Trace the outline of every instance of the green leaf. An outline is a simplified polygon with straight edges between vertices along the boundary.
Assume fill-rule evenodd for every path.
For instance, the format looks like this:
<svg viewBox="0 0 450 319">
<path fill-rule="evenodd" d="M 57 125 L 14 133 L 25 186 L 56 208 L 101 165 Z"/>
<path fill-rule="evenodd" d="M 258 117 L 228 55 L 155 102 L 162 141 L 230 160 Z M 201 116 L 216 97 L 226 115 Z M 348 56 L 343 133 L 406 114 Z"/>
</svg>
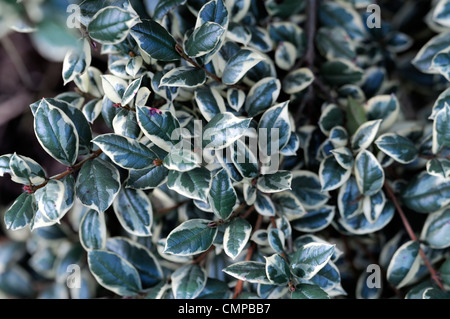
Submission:
<svg viewBox="0 0 450 319">
<path fill-rule="evenodd" d="M 117 218 L 122 226 L 127 232 L 136 236 L 150 236 L 153 218 L 152 205 L 147 195 L 141 190 L 136 190 L 128 188 L 121 188 L 120 192 L 116 196 L 113 203 L 113 208 Z"/>
<path fill-rule="evenodd" d="M 5 224 L 7 229 L 15 230 L 20 229 L 24 227 L 30 223 L 33 218 L 34 213 L 37 209 L 37 207 L 34 196 L 34 194 L 22 193 L 7 210 L 4 217 Z"/>
<path fill-rule="evenodd" d="M 375 194 L 371 196 L 365 196 L 363 200 L 363 212 L 367 220 L 372 223 L 376 222 L 376 221 L 382 213 L 386 202 L 386 198 L 383 191 L 380 191 Z"/>
<path fill-rule="evenodd" d="M 235 141 L 234 145 L 230 146 L 231 147 L 225 151 L 231 150 L 231 159 L 234 165 L 240 176 L 247 178 L 256 178 L 259 174 L 258 158 L 251 148 L 246 143 L 241 140 L 243 139 L 239 139 Z M 229 165 L 231 163 L 224 163 Z"/>
<path fill-rule="evenodd" d="M 352 154 L 351 150 L 345 147 L 342 147 L 331 150 L 331 152 L 340 166 L 345 169 L 349 169 L 353 168 L 354 162 L 353 154 Z"/>
<path fill-rule="evenodd" d="M 363 40 L 366 36 L 366 29 L 361 16 L 356 10 L 347 4 L 344 3 L 326 2 L 321 4 L 319 10 L 318 18 L 321 24 L 328 27 L 340 27 L 344 28 L 351 38 L 358 41 Z"/>
<path fill-rule="evenodd" d="M 213 51 L 219 43 L 221 38 L 225 31 L 225 29 L 220 25 L 216 23 L 212 22 L 204 22 L 200 27 L 196 28 L 192 34 L 186 42 L 185 47 L 186 52 L 189 57 L 194 58 L 200 57 L 205 55 Z"/>
<path fill-rule="evenodd" d="M 107 232 L 105 218 L 104 213 L 100 213 L 94 210 L 88 210 L 83 217 L 80 223 L 79 232 L 80 242 L 85 250 L 100 250 L 106 248 L 106 242 Z"/>
<path fill-rule="evenodd" d="M 281 69 L 286 71 L 291 69 L 294 65 L 296 60 L 297 54 L 297 48 L 292 43 L 288 42 L 280 42 L 276 48 L 275 53 L 275 64 Z"/>
<path fill-rule="evenodd" d="M 206 74 L 204 70 L 189 66 L 184 66 L 175 68 L 165 74 L 161 79 L 160 86 L 192 88 L 199 86 L 205 83 L 206 79 Z"/>
<path fill-rule="evenodd" d="M 226 108 L 225 103 L 218 89 L 207 87 L 201 87 L 195 91 L 194 96 L 195 101 L 203 116 L 208 122 L 215 116 L 220 113 L 226 113 Z"/>
<path fill-rule="evenodd" d="M 341 86 L 347 84 L 355 84 L 362 80 L 363 74 L 363 70 L 351 62 L 347 60 L 341 59 L 335 59 L 325 62 L 321 67 L 321 73 L 323 76 L 325 81 L 330 84 L 336 86 Z"/>
<path fill-rule="evenodd" d="M 352 171 L 351 168 L 343 168 L 334 156 L 329 156 L 322 161 L 320 165 L 319 172 L 319 177 L 323 192 L 324 191 L 328 191 L 337 189 L 341 186 L 347 181 L 350 176 Z"/>
<path fill-rule="evenodd" d="M 130 30 L 138 21 L 138 17 L 130 12 L 115 6 L 110 6 L 101 9 L 94 15 L 87 28 L 90 37 L 94 40 L 105 45 L 112 44 L 116 44 L 123 41 L 128 35 Z"/>
<path fill-rule="evenodd" d="M 441 148 L 445 146 L 450 147 L 450 104 L 446 104 L 444 108 L 437 113 L 434 121 L 433 130 L 433 134 L 432 153 L 437 154 Z"/>
<path fill-rule="evenodd" d="M 231 293 L 229 289 L 227 284 L 223 281 L 211 278 L 208 278 L 206 284 L 204 288 L 200 294 L 196 299 L 227 299 L 231 298 Z"/>
<path fill-rule="evenodd" d="M 124 93 L 123 94 L 121 102 L 121 105 L 125 106 L 132 102 L 136 95 L 141 85 L 142 81 L 142 77 L 139 78 L 131 82 L 127 87 Z"/>
<path fill-rule="evenodd" d="M 180 56 L 175 48 L 176 42 L 174 38 L 169 34 L 165 28 L 158 23 L 152 20 L 144 20 L 143 22 L 136 25 L 132 28 L 130 33 L 140 47 L 140 49 L 147 53 L 153 59 L 164 61 L 169 61 L 180 60 Z"/>
<path fill-rule="evenodd" d="M 292 173 L 289 171 L 278 171 L 277 173 L 264 175 L 258 178 L 257 184 L 257 188 L 261 191 L 265 193 L 273 193 L 280 192 L 286 190 L 291 189 Z"/>
<path fill-rule="evenodd" d="M 361 193 L 367 196 L 371 196 L 377 193 L 383 186 L 385 178 L 384 170 L 383 169 L 378 161 L 372 153 L 366 150 L 362 150 L 357 156 L 355 160 L 355 175 L 357 184 L 359 189 Z"/>
<path fill-rule="evenodd" d="M 375 138 L 378 133 L 381 124 L 381 120 L 376 120 L 372 121 L 369 121 L 361 125 L 356 131 L 352 137 L 351 142 L 352 150 L 356 153 L 366 149 L 371 145 Z"/>
<path fill-rule="evenodd" d="M 195 299 L 201 292 L 204 288 L 206 284 L 207 280 L 207 276 L 205 271 L 200 266 L 193 264 L 189 265 L 185 265 L 179 268 L 173 272 L 171 276 L 172 284 L 172 289 L 175 299 Z"/>
<path fill-rule="evenodd" d="M 107 74 L 101 76 L 102 82 L 102 86 L 106 96 L 108 99 L 115 103 L 121 103 L 125 92 L 128 86 L 128 83 L 123 79 L 119 77 L 114 75 Z"/>
<path fill-rule="evenodd" d="M 260 192 L 257 192 L 256 196 L 256 200 L 254 204 L 256 211 L 260 214 L 264 216 L 274 217 L 276 213 L 275 208 L 275 207 L 270 197 Z"/>
<path fill-rule="evenodd" d="M 340 275 L 339 270 L 335 264 L 330 260 L 315 276 L 310 279 L 310 282 L 317 285 L 327 292 L 330 291 L 340 285 Z"/>
<path fill-rule="evenodd" d="M 230 145 L 240 138 L 246 131 L 250 124 L 251 119 L 245 119 L 239 118 L 229 112 L 226 112 L 215 115 L 208 124 L 204 127 L 203 134 L 203 148 L 211 148 L 215 150 L 221 149 L 226 147 Z"/>
<path fill-rule="evenodd" d="M 229 59 L 224 68 L 224 71 L 222 75 L 222 80 L 224 84 L 231 85 L 235 84 L 244 77 L 248 70 L 252 68 L 261 61 L 264 60 L 264 57 L 256 51 L 251 49 L 245 48 L 247 49 L 241 49 L 234 55 Z"/>
<path fill-rule="evenodd" d="M 111 252 L 99 250 L 92 250 L 88 252 L 88 264 L 91 272 L 99 284 L 105 288 L 121 296 L 133 296 L 139 293 L 142 289 L 141 281 L 138 272 L 128 261 L 116 254 Z"/>
<path fill-rule="evenodd" d="M 433 58 L 431 68 L 438 71 L 441 74 L 449 81 L 450 81 L 450 50 L 448 49 L 447 49 L 440 52 Z"/>
<path fill-rule="evenodd" d="M 450 181 L 443 179 L 439 177 L 427 174 L 427 172 L 422 172 L 422 173 L 414 177 L 406 186 L 401 195 L 404 204 L 409 208 L 420 213 L 430 213 L 435 212 L 444 207 L 450 203 Z"/>
<path fill-rule="evenodd" d="M 439 269 L 440 276 L 444 283 L 448 285 L 449 285 L 450 281 L 450 259 L 447 259 L 441 266 Z"/>
<path fill-rule="evenodd" d="M 272 106 L 277 99 L 280 94 L 281 84 L 279 80 L 273 77 L 267 77 L 259 81 L 252 86 L 247 96 L 245 103 L 245 109 L 249 117 L 253 117 L 265 111 Z"/>
<path fill-rule="evenodd" d="M 437 71 L 432 68 L 432 61 L 436 54 L 445 49 L 447 49 L 450 44 L 450 32 L 444 32 L 439 34 L 438 34 L 428 41 L 420 50 L 412 61 L 412 64 L 423 73 L 436 73 Z"/>
<path fill-rule="evenodd" d="M 236 263 L 230 265 L 223 270 L 225 273 L 237 279 L 251 283 L 272 284 L 272 282 L 267 278 L 266 269 L 265 263 L 261 262 L 251 261 L 244 261 Z"/>
<path fill-rule="evenodd" d="M 292 299 L 330 299 L 329 295 L 317 285 L 305 284 L 297 284 L 295 290 L 292 294 Z"/>
<path fill-rule="evenodd" d="M 129 177 L 126 183 L 126 187 L 143 190 L 152 189 L 157 187 L 163 184 L 167 179 L 168 173 L 168 169 L 161 165 L 162 166 L 152 166 L 146 169 L 138 170 L 129 170 Z"/>
<path fill-rule="evenodd" d="M 154 255 L 144 246 L 133 241 L 125 237 L 114 237 L 108 239 L 106 245 L 107 250 L 115 253 L 126 260 L 135 267 L 138 272 L 143 289 L 147 289 L 156 285 L 163 279 L 162 269 Z"/>
<path fill-rule="evenodd" d="M 192 145 L 183 145 L 180 149 L 178 146 L 174 147 L 168 155 L 164 158 L 163 163 L 166 168 L 170 170 L 175 170 L 180 172 L 184 172 L 189 171 L 195 168 L 200 167 L 201 161 L 199 154 L 193 152 Z"/>
<path fill-rule="evenodd" d="M 167 186 L 171 189 L 186 197 L 206 202 L 210 188 L 211 174 L 209 170 L 204 167 L 200 167 L 186 172 L 170 171 L 168 177 Z"/>
<path fill-rule="evenodd" d="M 34 123 L 34 128 L 37 138 L 43 149 L 58 161 L 64 165 L 71 166 L 75 163 L 78 155 L 79 141 L 79 136 L 75 126 L 71 119 L 62 111 L 58 108 L 47 103 L 41 103 L 35 114 Z"/>
<path fill-rule="evenodd" d="M 236 203 L 237 199 L 237 195 L 230 178 L 227 172 L 223 169 L 222 169 L 212 177 L 211 184 L 211 188 L 208 196 L 208 200 L 214 213 L 217 217 L 225 220 L 230 216 Z"/>
<path fill-rule="evenodd" d="M 288 283 L 290 278 L 290 269 L 288 264 L 282 256 L 278 254 L 275 254 L 269 257 L 264 257 L 266 261 L 266 271 L 267 277 L 273 284 L 280 285 L 284 285 Z"/>
<path fill-rule="evenodd" d="M 393 133 L 387 133 L 379 137 L 375 142 L 379 149 L 391 157 L 398 162 L 403 164 L 407 164 L 412 162 L 416 159 L 418 155 L 418 151 L 413 142 L 409 139 L 400 135 Z"/>
<path fill-rule="evenodd" d="M 348 100 L 348 109 L 346 113 L 347 117 L 346 127 L 350 135 L 353 135 L 361 125 L 368 121 L 363 107 L 360 103 L 351 97 L 349 95 Z"/>
<path fill-rule="evenodd" d="M 130 138 L 115 134 L 110 133 L 97 136 L 93 141 L 114 163 L 125 169 L 140 169 L 147 168 L 153 165 L 153 160 L 156 159 L 156 155 L 147 147 L 143 144 Z"/>
<path fill-rule="evenodd" d="M 397 288 L 400 288 L 406 285 L 412 280 L 419 269 L 420 265 L 421 257 L 419 253 L 420 246 L 419 242 L 415 241 L 408 241 L 399 248 L 395 253 L 391 260 L 387 270 L 387 278 L 388 282 Z"/>
<path fill-rule="evenodd" d="M 95 158 L 95 159 L 87 161 L 81 168 L 76 184 L 76 195 L 84 205 L 99 212 L 104 212 L 112 204 L 115 197 L 120 190 L 120 176 L 118 170 L 111 164 L 99 158 Z"/>
<path fill-rule="evenodd" d="M 277 228 L 271 228 L 268 232 L 268 239 L 270 247 L 276 252 L 281 254 L 284 252 L 285 244 L 285 236 L 282 230 L 281 230 Z"/>
<path fill-rule="evenodd" d="M 439 211 L 429 215 L 424 223 L 421 235 L 421 239 L 431 248 L 440 249 L 446 248 L 450 246 L 450 209 L 444 209 L 446 210 Z"/>
<path fill-rule="evenodd" d="M 336 208 L 333 206 L 324 205 L 326 206 L 313 210 L 308 210 L 305 215 L 299 218 L 292 221 L 291 226 L 296 230 L 301 232 L 314 233 L 324 229 L 330 225 L 335 215 Z"/>
<path fill-rule="evenodd" d="M 291 132 L 291 127 L 289 117 L 288 106 L 289 102 L 288 101 L 276 105 L 268 109 L 262 116 L 258 125 L 258 133 L 260 134 L 260 138 L 258 138 L 258 144 L 265 157 L 266 156 L 270 156 L 279 152 L 279 150 L 285 146 L 289 140 Z"/>
<path fill-rule="evenodd" d="M 342 58 L 348 60 L 353 60 L 356 56 L 356 52 L 354 44 L 349 37 L 345 29 L 337 26 L 335 27 L 322 27 L 318 30 L 315 41 L 318 49 L 321 54 L 328 60 L 332 60 L 338 58 Z"/>
<path fill-rule="evenodd" d="M 137 107 L 136 111 L 138 123 L 145 135 L 157 146 L 168 152 L 182 139 L 179 131 L 180 125 L 177 119 L 169 111 L 161 112 L 161 115 L 157 112 L 153 112 L 147 107 Z"/>
<path fill-rule="evenodd" d="M 7 169 L 5 166 L 6 173 L 7 171 L 11 176 L 12 181 L 26 185 L 35 184 L 35 185 L 40 184 L 45 182 L 46 178 L 46 174 L 42 166 L 30 158 L 24 156 L 18 155 L 15 153 L 9 156 L 5 155 L 9 157 L 9 162 L 5 157 L 5 165 L 7 160 L 9 164 Z"/>
<path fill-rule="evenodd" d="M 160 0 L 156 5 L 154 10 L 153 19 L 157 20 L 161 20 L 168 12 L 186 3 L 186 0 Z"/>
<path fill-rule="evenodd" d="M 321 130 L 325 135 L 330 136 L 330 133 L 333 128 L 344 125 L 343 124 L 344 118 L 342 110 L 335 104 L 330 104 L 324 108 L 321 113 L 321 115 L 319 121 L 319 126 Z"/>
<path fill-rule="evenodd" d="M 450 160 L 445 158 L 439 159 L 440 158 L 435 158 L 427 162 L 427 172 L 431 175 L 437 176 L 446 179 L 450 176 Z"/>
<path fill-rule="evenodd" d="M 64 215 L 68 209 L 64 209 L 64 204 L 66 188 L 64 183 L 59 180 L 50 180 L 45 186 L 36 190 L 35 195 L 36 202 L 37 202 L 39 211 L 44 214 L 47 219 L 51 221 L 59 221 Z"/>
<path fill-rule="evenodd" d="M 437 23 L 446 27 L 450 27 L 450 2 L 447 0 L 442 0 L 438 1 L 436 6 L 433 11 L 433 20 Z"/>
<path fill-rule="evenodd" d="M 322 243 L 308 243 L 297 250 L 292 258 L 291 264 L 291 268 L 294 275 L 301 278 L 306 279 L 310 279 L 316 274 L 327 264 L 331 257 L 336 246 L 328 244 Z"/>
<path fill-rule="evenodd" d="M 227 8 L 223 0 L 213 0 L 208 2 L 204 5 L 203 5 L 198 14 L 197 20 L 195 28 L 197 28 L 201 25 L 207 22 L 214 22 L 220 25 L 226 29 L 229 21 L 229 16 Z"/>
<path fill-rule="evenodd" d="M 212 244 L 217 234 L 218 230 L 217 228 L 212 228 L 207 225 L 211 222 L 209 220 L 199 219 L 191 219 L 181 224 L 171 231 L 167 238 L 166 245 L 164 251 L 166 253 L 182 256 L 194 255 L 207 250 Z"/>
<path fill-rule="evenodd" d="M 233 219 L 230 223 L 226 225 L 223 240 L 224 250 L 227 255 L 234 260 L 237 258 L 245 247 L 251 235 L 252 227 L 245 219 L 237 217 Z"/>
<path fill-rule="evenodd" d="M 322 190 L 319 177 L 314 173 L 310 171 L 305 171 L 302 170 L 298 171 L 293 171 L 293 178 L 291 184 L 292 191 L 298 198 L 306 210 L 315 209 L 320 207 L 325 204 L 329 200 L 329 196 L 328 192 Z"/>
<path fill-rule="evenodd" d="M 282 85 L 283 91 L 288 94 L 295 94 L 300 92 L 304 90 L 312 84 L 315 78 L 313 72 L 308 68 L 301 68 L 288 73 L 283 80 Z"/>
<path fill-rule="evenodd" d="M 400 105 L 398 100 L 394 94 L 389 95 L 380 95 L 373 97 L 367 101 L 364 105 L 364 109 L 366 113 L 367 118 L 369 121 L 378 120 L 382 120 L 380 128 L 380 131 L 385 131 L 391 127 L 397 120 L 400 112 Z"/>
<path fill-rule="evenodd" d="M 287 218 L 292 221 L 299 218 L 303 216 L 307 213 L 300 201 L 291 191 L 284 191 L 272 194 L 271 198 L 275 206 L 277 213 Z"/>
<path fill-rule="evenodd" d="M 63 62 L 62 75 L 64 81 L 64 85 L 73 80 L 77 74 L 83 74 L 91 64 L 91 53 L 89 41 L 85 39 L 81 41 L 81 45 L 78 48 L 69 50 L 66 54 Z"/>
</svg>

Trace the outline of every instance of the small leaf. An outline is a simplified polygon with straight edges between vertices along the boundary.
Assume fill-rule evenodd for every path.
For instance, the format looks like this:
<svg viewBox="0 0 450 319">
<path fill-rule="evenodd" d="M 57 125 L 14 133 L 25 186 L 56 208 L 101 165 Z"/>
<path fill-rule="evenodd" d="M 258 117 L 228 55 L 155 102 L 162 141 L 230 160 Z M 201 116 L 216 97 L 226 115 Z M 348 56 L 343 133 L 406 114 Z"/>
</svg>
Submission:
<svg viewBox="0 0 450 319">
<path fill-rule="evenodd" d="M 400 135 L 393 133 L 387 133 L 379 137 L 375 142 L 375 143 L 381 151 L 388 155 L 398 162 L 403 164 L 407 164 L 412 162 L 416 159 L 418 155 L 418 151 L 413 142 L 409 139 Z"/>
<path fill-rule="evenodd" d="M 177 7 L 185 4 L 187 0 L 160 0 L 156 5 L 154 11 L 153 19 L 157 20 L 161 20 L 166 14 Z"/>
<path fill-rule="evenodd" d="M 71 166 L 75 163 L 78 155 L 79 141 L 79 136 L 75 126 L 71 119 L 62 111 L 58 108 L 46 103 L 41 103 L 35 114 L 34 123 L 34 129 L 39 142 L 45 151 L 64 165 Z"/>
<path fill-rule="evenodd" d="M 209 170 L 204 167 L 200 167 L 186 172 L 170 171 L 168 176 L 167 185 L 170 189 L 174 190 L 180 194 L 185 196 L 189 198 L 195 199 L 206 202 L 207 198 L 210 188 L 211 174 Z"/>
<path fill-rule="evenodd" d="M 245 132 L 250 124 L 250 119 L 242 119 L 235 116 L 231 113 L 227 112 L 218 114 L 212 118 L 210 122 L 204 127 L 203 134 L 203 148 L 212 148 L 216 150 L 224 148 L 230 145 L 240 138 Z"/>
<path fill-rule="evenodd" d="M 111 164 L 99 158 L 95 158 L 95 159 L 87 161 L 81 168 L 76 184 L 76 195 L 84 205 L 99 212 L 104 212 L 112 204 L 115 197 L 118 193 L 120 189 L 120 176 L 118 170 Z"/>
<path fill-rule="evenodd" d="M 207 276 L 205 271 L 200 266 L 193 264 L 195 265 L 185 265 L 179 268 L 173 272 L 171 276 L 172 282 L 172 289 L 175 299 L 195 299 L 201 292 L 204 288 L 206 284 L 207 280 Z"/>
<path fill-rule="evenodd" d="M 379 130 L 381 124 L 381 120 L 376 120 L 372 121 L 369 121 L 361 125 L 354 134 L 352 138 L 351 143 L 352 148 L 355 153 L 367 149 L 371 145 L 375 138 Z"/>
<path fill-rule="evenodd" d="M 212 244 L 217 234 L 218 229 L 209 227 L 208 225 L 211 221 L 200 219 L 192 219 L 185 222 L 173 229 L 169 235 L 168 235 L 164 252 L 166 253 L 173 254 L 180 256 L 188 256 L 197 254 L 207 250 Z"/>
<path fill-rule="evenodd" d="M 429 247 L 437 249 L 441 249 L 446 248 L 450 246 L 450 209 L 444 209 L 446 210 L 436 212 L 428 216 L 423 226 L 421 237 Z"/>
<path fill-rule="evenodd" d="M 445 146 L 450 147 L 450 104 L 446 104 L 444 108 L 437 113 L 435 118 L 433 128 L 433 137 L 432 150 L 433 154 L 437 154 L 441 148 Z"/>
<path fill-rule="evenodd" d="M 283 91 L 289 94 L 295 94 L 300 92 L 304 90 L 312 84 L 314 80 L 314 75 L 310 69 L 306 68 L 302 68 L 295 70 L 286 75 L 286 76 L 283 80 L 282 85 Z"/>
<path fill-rule="evenodd" d="M 137 270 L 127 261 L 125 259 L 114 253 L 100 250 L 92 250 L 88 252 L 88 264 L 91 272 L 99 284 L 107 289 L 112 291 L 117 294 L 123 296 L 133 296 L 139 293 L 142 289 L 141 282 Z"/>
<path fill-rule="evenodd" d="M 244 261 L 242 262 L 234 263 L 222 270 L 225 272 L 225 273 L 235 278 L 252 283 L 271 284 L 271 281 L 267 278 L 266 271 L 265 263 L 253 261 Z"/>
<path fill-rule="evenodd" d="M 153 219 L 153 212 L 151 203 L 147 195 L 141 190 L 135 190 L 128 188 L 121 188 L 120 192 L 116 196 L 113 203 L 113 207 L 117 218 L 124 229 L 131 234 L 138 236 L 150 236 Z"/>
<path fill-rule="evenodd" d="M 130 29 L 138 22 L 138 18 L 130 12 L 115 6 L 110 6 L 100 9 L 94 16 L 90 22 L 87 29 L 91 38 L 105 45 L 110 44 L 116 44 L 124 40 L 128 36 Z"/>
<path fill-rule="evenodd" d="M 208 196 L 209 202 L 216 216 L 222 219 L 227 219 L 231 214 L 236 203 L 237 199 L 237 194 L 227 173 L 223 168 L 217 174 L 212 177 L 211 188 Z"/>
<path fill-rule="evenodd" d="M 399 248 L 395 253 L 391 260 L 387 270 L 387 278 L 388 282 L 398 288 L 400 288 L 408 284 L 412 280 L 419 269 L 421 257 L 419 253 L 420 246 L 419 242 L 415 241 L 408 241 Z"/>
<path fill-rule="evenodd" d="M 82 245 L 85 250 L 93 250 L 104 249 L 106 246 L 106 242 L 107 232 L 105 220 L 104 213 L 99 213 L 94 210 L 88 210 L 83 217 L 80 223 L 79 229 L 79 233 L 80 241 Z"/>
<path fill-rule="evenodd" d="M 236 259 L 245 247 L 251 235 L 252 227 L 245 219 L 241 218 L 235 218 L 226 226 L 223 240 L 224 250 L 227 255 L 234 260 Z"/>
<path fill-rule="evenodd" d="M 14 202 L 5 213 L 4 221 L 7 229 L 15 230 L 20 229 L 24 227 L 30 223 L 37 208 L 36 202 L 33 194 L 22 193 Z"/>
<path fill-rule="evenodd" d="M 380 164 L 372 153 L 363 149 L 357 156 L 355 160 L 355 175 L 357 184 L 359 189 L 361 193 L 367 196 L 371 196 L 375 194 L 382 188 L 384 183 L 385 177 L 384 171 Z"/>
<path fill-rule="evenodd" d="M 278 254 L 275 254 L 269 257 L 265 257 L 266 261 L 266 273 L 269 280 L 274 284 L 278 285 L 282 285 L 287 284 L 290 278 L 290 269 L 288 264 L 282 256 Z"/>
<path fill-rule="evenodd" d="M 147 168 L 153 165 L 153 160 L 156 159 L 156 155 L 147 147 L 143 144 L 130 138 L 115 134 L 104 134 L 96 137 L 93 141 L 114 163 L 125 169 L 140 169 Z"/>
<path fill-rule="evenodd" d="M 328 191 L 336 189 L 343 185 L 347 181 L 350 176 L 352 171 L 351 168 L 343 168 L 335 158 L 334 156 L 329 156 L 322 161 L 319 170 L 319 177 L 322 187 L 322 191 Z"/>
<path fill-rule="evenodd" d="M 222 80 L 224 84 L 231 85 L 235 84 L 244 77 L 248 70 L 252 68 L 261 61 L 265 58 L 255 51 L 251 49 L 241 49 L 234 55 L 229 59 L 226 65 L 222 76 Z"/>
<path fill-rule="evenodd" d="M 206 74 L 204 70 L 189 66 L 184 66 L 175 68 L 170 71 L 164 75 L 161 79 L 160 86 L 191 88 L 199 86 L 205 83 L 206 79 Z"/>
<path fill-rule="evenodd" d="M 181 58 L 175 48 L 176 42 L 174 38 L 169 34 L 165 28 L 158 23 L 152 20 L 144 20 L 144 21 L 136 25 L 132 28 L 130 33 L 141 49 L 154 59 L 164 61 L 169 61 L 180 60 Z"/>
<path fill-rule="evenodd" d="M 273 104 L 277 99 L 280 93 L 281 85 L 280 81 L 273 77 L 269 77 L 260 80 L 252 86 L 247 96 L 245 103 L 245 109 L 249 116 L 253 117 L 263 112 L 273 105 Z"/>
<path fill-rule="evenodd" d="M 292 293 L 292 299 L 330 299 L 329 295 L 317 285 L 305 284 L 299 284 L 296 286 L 296 290 Z"/>
<path fill-rule="evenodd" d="M 225 31 L 225 29 L 220 25 L 216 23 L 212 22 L 204 22 L 200 27 L 196 28 L 192 34 L 188 39 L 185 45 L 187 55 L 192 58 L 196 58 L 207 54 L 214 50 L 219 43 L 221 38 Z"/>
<path fill-rule="evenodd" d="M 278 171 L 277 173 L 264 175 L 258 178 L 257 184 L 257 188 L 261 191 L 265 193 L 273 193 L 280 192 L 286 190 L 291 189 L 292 172 L 288 171 Z"/>
<path fill-rule="evenodd" d="M 336 246 L 328 244 L 320 243 L 308 243 L 297 250 L 294 255 L 291 262 L 291 267 L 293 274 L 301 278 L 306 279 L 310 279 L 316 274 L 327 264 L 331 257 Z"/>
</svg>

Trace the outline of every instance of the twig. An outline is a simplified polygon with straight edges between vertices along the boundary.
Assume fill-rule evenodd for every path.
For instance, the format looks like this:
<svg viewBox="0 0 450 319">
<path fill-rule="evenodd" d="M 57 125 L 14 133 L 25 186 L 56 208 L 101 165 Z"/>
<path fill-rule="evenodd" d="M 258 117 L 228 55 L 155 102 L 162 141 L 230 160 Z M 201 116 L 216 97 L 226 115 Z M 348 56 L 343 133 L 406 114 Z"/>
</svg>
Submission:
<svg viewBox="0 0 450 319">
<path fill-rule="evenodd" d="M 388 195 L 393 202 L 396 209 L 400 216 L 404 226 L 410 238 L 414 241 L 419 241 L 415 234 L 405 214 L 402 209 L 394 192 L 389 185 L 387 181 L 385 181 L 384 186 L 386 190 Z M 419 253 L 421 256 L 433 279 L 442 291 L 446 291 L 445 290 L 441 282 L 437 273 L 433 267 L 423 251 L 419 245 Z"/>
<path fill-rule="evenodd" d="M 6 36 L 0 39 L 1 43 L 16 69 L 19 76 L 21 80 L 26 87 L 31 90 L 35 87 L 32 82 L 30 74 L 27 69 L 19 53 L 11 40 L 8 36 Z"/>
<path fill-rule="evenodd" d="M 68 175 L 73 173 L 77 171 L 88 161 L 94 159 L 99 156 L 102 152 L 102 151 L 103 150 L 99 149 L 94 152 L 93 152 L 91 156 L 85 159 L 73 166 L 68 168 L 65 172 L 59 174 L 50 179 L 48 179 L 44 182 L 41 184 L 35 186 L 31 186 L 31 192 L 34 192 L 39 189 L 45 187 L 50 180 L 59 180 L 67 176 Z"/>
<path fill-rule="evenodd" d="M 186 201 L 182 201 L 173 206 L 165 208 L 160 209 L 155 212 L 156 215 L 163 215 L 167 213 L 180 207 L 190 201 L 188 200 L 184 200 Z"/>
<path fill-rule="evenodd" d="M 207 250 L 204 252 L 199 256 L 192 261 L 193 264 L 198 264 L 204 260 L 210 252 L 214 250 L 215 248 L 215 246 L 213 245 L 211 245 L 208 250 Z"/>
</svg>

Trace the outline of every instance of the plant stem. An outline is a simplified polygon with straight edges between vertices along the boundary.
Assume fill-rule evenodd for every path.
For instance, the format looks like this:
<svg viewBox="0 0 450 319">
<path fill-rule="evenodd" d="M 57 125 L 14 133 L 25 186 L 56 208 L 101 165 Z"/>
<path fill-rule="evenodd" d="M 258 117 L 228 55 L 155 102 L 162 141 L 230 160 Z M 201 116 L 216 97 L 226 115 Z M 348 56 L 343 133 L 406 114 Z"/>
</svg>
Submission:
<svg viewBox="0 0 450 319">
<path fill-rule="evenodd" d="M 155 212 L 156 215 L 163 215 L 167 213 L 180 207 L 190 201 L 188 200 L 184 200 L 186 201 L 182 201 L 173 206 L 165 208 L 160 209 Z"/>
<path fill-rule="evenodd" d="M 403 224 L 410 238 L 414 241 L 419 241 L 415 234 L 404 212 L 403 211 L 395 194 L 391 187 L 389 185 L 387 181 L 385 181 L 384 186 L 389 196 L 393 202 L 395 207 L 401 218 Z M 433 267 L 423 251 L 419 246 L 419 253 L 421 256 L 433 279 L 441 290 L 445 292 L 445 290 L 438 276 L 436 271 Z"/>
<path fill-rule="evenodd" d="M 198 264 L 204 260 L 210 252 L 214 250 L 215 248 L 215 246 L 213 245 L 211 245 L 208 250 L 207 250 L 204 252 L 199 256 L 192 261 L 193 264 Z"/>
<path fill-rule="evenodd" d="M 95 151 L 94 151 L 91 156 L 85 159 L 73 166 L 68 168 L 65 172 L 59 174 L 50 179 L 48 179 L 44 182 L 41 184 L 32 187 L 32 192 L 34 192 L 39 189 L 45 187 L 50 180 L 59 180 L 67 176 L 68 175 L 73 173 L 77 171 L 88 161 L 94 159 L 100 155 L 101 153 L 102 155 L 102 151 L 103 150 L 99 149 Z"/>
</svg>

